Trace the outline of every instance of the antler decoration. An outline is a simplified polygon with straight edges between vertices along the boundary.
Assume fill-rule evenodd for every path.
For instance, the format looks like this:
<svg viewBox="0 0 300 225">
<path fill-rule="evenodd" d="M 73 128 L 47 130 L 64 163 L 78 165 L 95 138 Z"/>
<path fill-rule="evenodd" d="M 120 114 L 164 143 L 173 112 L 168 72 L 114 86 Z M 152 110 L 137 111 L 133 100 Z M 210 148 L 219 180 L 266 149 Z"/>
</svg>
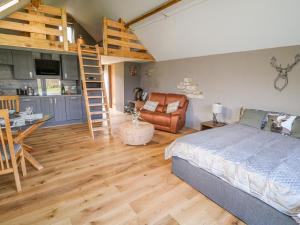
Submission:
<svg viewBox="0 0 300 225">
<path fill-rule="evenodd" d="M 289 81 L 288 80 L 288 74 L 299 61 L 300 63 L 300 54 L 297 54 L 295 57 L 295 62 L 290 65 L 289 63 L 285 68 L 280 65 L 277 64 L 277 59 L 274 57 L 271 58 L 271 63 L 270 61 L 271 66 L 275 68 L 278 73 L 279 73 L 277 77 L 274 81 L 274 88 L 279 91 L 280 91 L 284 90 L 287 86 Z M 281 79 L 285 82 L 284 83 L 280 85 L 279 82 Z"/>
</svg>

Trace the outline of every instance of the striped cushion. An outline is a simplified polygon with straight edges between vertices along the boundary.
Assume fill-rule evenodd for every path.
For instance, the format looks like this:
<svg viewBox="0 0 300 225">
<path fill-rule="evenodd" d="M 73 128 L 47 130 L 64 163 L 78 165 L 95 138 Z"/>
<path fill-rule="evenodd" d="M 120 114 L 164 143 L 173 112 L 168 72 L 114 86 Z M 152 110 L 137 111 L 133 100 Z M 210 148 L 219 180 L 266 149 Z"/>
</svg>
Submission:
<svg viewBox="0 0 300 225">
<path fill-rule="evenodd" d="M 155 111 L 157 107 L 159 102 L 149 101 L 150 100 L 146 101 L 145 105 L 144 105 L 143 109 L 153 112 Z"/>
<path fill-rule="evenodd" d="M 176 102 L 169 103 L 167 106 L 167 113 L 172 113 L 177 111 L 180 103 L 179 101 L 174 101 Z"/>
<path fill-rule="evenodd" d="M 14 144 L 14 151 L 16 155 L 21 149 L 21 145 L 17 144 Z M 3 151 L 3 147 L 0 143 L 0 149 L 2 160 L 5 160 L 4 149 Z M 11 158 L 9 150 L 9 147 L 7 143 L 6 147 L 8 159 L 9 159 Z"/>
</svg>

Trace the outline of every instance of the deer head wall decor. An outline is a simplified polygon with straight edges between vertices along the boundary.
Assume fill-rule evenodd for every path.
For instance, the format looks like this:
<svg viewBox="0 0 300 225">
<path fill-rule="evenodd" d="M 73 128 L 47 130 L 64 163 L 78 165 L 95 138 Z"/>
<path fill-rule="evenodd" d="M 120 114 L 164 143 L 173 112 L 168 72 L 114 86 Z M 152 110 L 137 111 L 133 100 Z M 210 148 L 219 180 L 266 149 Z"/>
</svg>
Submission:
<svg viewBox="0 0 300 225">
<path fill-rule="evenodd" d="M 271 62 L 270 63 L 272 67 L 274 67 L 279 74 L 278 75 L 274 81 L 274 88 L 279 91 L 280 91 L 284 90 L 287 86 L 289 81 L 288 80 L 288 74 L 293 68 L 300 60 L 300 54 L 297 54 L 295 57 L 295 61 L 290 65 L 289 63 L 286 67 L 282 67 L 281 63 L 279 66 L 277 63 L 277 59 L 274 57 L 271 58 Z M 283 81 L 282 85 L 278 82 Z"/>
</svg>

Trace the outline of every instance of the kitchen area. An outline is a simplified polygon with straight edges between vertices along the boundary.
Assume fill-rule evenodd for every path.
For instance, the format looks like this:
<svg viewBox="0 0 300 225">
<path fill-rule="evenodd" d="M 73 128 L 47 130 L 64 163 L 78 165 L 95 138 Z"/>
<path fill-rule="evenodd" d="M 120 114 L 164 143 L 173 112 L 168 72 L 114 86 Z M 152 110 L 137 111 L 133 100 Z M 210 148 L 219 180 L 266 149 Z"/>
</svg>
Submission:
<svg viewBox="0 0 300 225">
<path fill-rule="evenodd" d="M 59 125 L 85 122 L 87 120 L 83 95 L 82 97 L 78 58 L 77 54 L 68 52 L 59 52 L 36 50 L 0 48 L 0 95 L 5 96 L 16 95 L 20 95 L 20 111 L 24 111 L 29 106 L 33 109 L 33 113 L 41 113 L 45 115 L 51 115 L 54 117 L 46 123 L 45 126 Z"/>
</svg>

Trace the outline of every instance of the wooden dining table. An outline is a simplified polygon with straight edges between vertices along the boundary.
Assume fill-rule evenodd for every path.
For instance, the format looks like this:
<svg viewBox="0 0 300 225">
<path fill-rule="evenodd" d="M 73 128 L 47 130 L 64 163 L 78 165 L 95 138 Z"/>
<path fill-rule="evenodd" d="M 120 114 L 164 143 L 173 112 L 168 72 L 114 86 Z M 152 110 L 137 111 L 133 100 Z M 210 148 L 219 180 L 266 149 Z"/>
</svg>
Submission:
<svg viewBox="0 0 300 225">
<path fill-rule="evenodd" d="M 40 127 L 48 121 L 54 117 L 51 115 L 43 115 L 42 118 L 37 119 L 25 120 L 25 124 L 15 124 L 11 121 L 11 128 L 14 135 L 14 142 L 21 145 L 23 147 L 24 155 L 25 159 L 36 169 L 38 170 L 42 170 L 43 166 L 29 153 L 35 150 L 29 145 L 24 143 L 24 140 L 28 137 Z M 16 115 L 10 116 L 10 118 L 12 121 L 18 117 L 19 117 L 17 113 Z"/>
</svg>

